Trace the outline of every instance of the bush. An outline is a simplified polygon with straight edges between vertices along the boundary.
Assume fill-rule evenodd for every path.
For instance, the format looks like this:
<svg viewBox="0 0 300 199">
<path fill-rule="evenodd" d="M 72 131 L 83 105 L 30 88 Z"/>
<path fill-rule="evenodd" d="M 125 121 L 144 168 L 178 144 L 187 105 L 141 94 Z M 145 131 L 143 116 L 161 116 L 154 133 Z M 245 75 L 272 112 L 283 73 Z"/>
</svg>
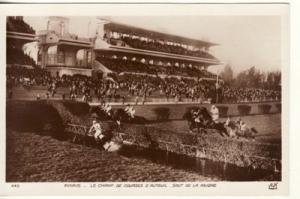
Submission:
<svg viewBox="0 0 300 199">
<path fill-rule="evenodd" d="M 79 116 L 85 115 L 89 113 L 90 108 L 89 104 L 88 104 L 84 102 L 78 102 L 70 100 L 66 101 L 61 102 L 63 103 L 63 104 L 67 109 L 69 111 L 73 114 Z"/>
<path fill-rule="evenodd" d="M 268 114 L 270 111 L 272 106 L 268 104 L 260 104 L 262 105 L 258 105 L 259 113 L 264 114 Z"/>
<path fill-rule="evenodd" d="M 251 106 L 247 105 L 239 105 L 238 107 L 238 111 L 240 115 L 249 115 L 251 110 Z"/>
<path fill-rule="evenodd" d="M 228 116 L 228 112 L 229 108 L 226 106 L 217 106 L 217 107 L 219 110 L 219 116 L 222 117 L 227 117 Z"/>
<path fill-rule="evenodd" d="M 158 121 L 164 121 L 169 119 L 170 113 L 170 109 L 168 108 L 162 107 L 158 107 L 160 108 L 156 108 L 153 110 L 156 115 Z"/>
<path fill-rule="evenodd" d="M 50 105 L 45 101 L 14 101 L 7 103 L 6 114 L 7 118 L 6 123 L 7 123 L 7 127 L 16 130 L 22 131 L 44 133 L 48 132 L 55 133 L 61 132 L 63 129 L 63 123 L 62 119 L 60 115 L 55 108 Z"/>
<path fill-rule="evenodd" d="M 280 112 L 282 111 L 282 107 L 281 102 L 280 104 L 276 104 L 276 107 L 279 113 Z"/>
<path fill-rule="evenodd" d="M 49 100 L 47 103 L 57 110 L 58 113 L 61 117 L 63 121 L 63 124 L 67 124 L 69 123 L 85 125 L 88 123 L 89 123 L 90 114 L 89 113 L 89 107 L 87 112 L 85 115 L 86 110 L 82 110 L 82 108 L 79 109 L 81 109 L 81 113 L 79 115 L 79 110 L 76 110 L 76 108 L 73 109 L 69 106 L 73 107 L 71 106 L 76 106 L 77 103 L 80 104 L 85 104 L 85 103 L 73 102 L 73 104 L 71 105 L 67 102 L 54 100 L 53 101 Z M 71 110 L 74 112 L 78 111 L 76 115 L 71 112 Z M 66 107 L 66 103 L 68 104 L 67 106 Z"/>
</svg>

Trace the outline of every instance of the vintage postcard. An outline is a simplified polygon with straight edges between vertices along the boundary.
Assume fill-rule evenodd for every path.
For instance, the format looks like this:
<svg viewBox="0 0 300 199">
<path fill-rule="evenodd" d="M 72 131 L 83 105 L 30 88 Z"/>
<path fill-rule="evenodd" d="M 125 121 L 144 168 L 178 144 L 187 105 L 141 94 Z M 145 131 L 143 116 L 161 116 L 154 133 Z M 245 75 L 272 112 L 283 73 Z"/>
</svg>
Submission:
<svg viewBox="0 0 300 199">
<path fill-rule="evenodd" d="M 179 4 L 110 4 L 0 4 L 2 51 L 1 58 L 2 72 L 1 85 L 3 89 L 2 112 L 0 183 L 0 195 L 8 196 L 19 195 L 257 195 L 288 195 L 289 170 L 288 149 L 289 27 L 289 3 L 259 4 L 199 4 L 195 3 Z"/>
</svg>

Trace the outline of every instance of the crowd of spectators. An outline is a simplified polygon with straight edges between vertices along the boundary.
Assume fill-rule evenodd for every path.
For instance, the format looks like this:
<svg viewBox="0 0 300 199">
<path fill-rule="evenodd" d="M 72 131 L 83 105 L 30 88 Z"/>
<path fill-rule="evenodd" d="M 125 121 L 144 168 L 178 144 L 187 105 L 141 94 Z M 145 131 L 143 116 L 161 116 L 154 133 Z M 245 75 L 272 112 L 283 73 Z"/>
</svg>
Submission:
<svg viewBox="0 0 300 199">
<path fill-rule="evenodd" d="M 118 73 L 123 72 L 135 72 L 153 74 L 157 74 L 159 70 L 158 69 L 158 68 L 152 65 L 148 65 L 144 63 L 135 61 L 119 59 L 110 59 L 104 58 L 98 61 L 102 62 L 101 63 L 109 69 L 113 71 Z"/>
<path fill-rule="evenodd" d="M 259 88 L 233 88 L 225 87 L 224 89 L 223 87 L 223 92 L 222 96 L 223 98 L 222 102 L 226 103 L 230 103 L 249 102 L 253 102 L 272 101 L 277 101 L 281 100 L 281 91 L 279 90 L 270 90 Z"/>
<path fill-rule="evenodd" d="M 216 78 L 216 75 L 213 74 L 206 70 L 200 70 L 197 68 L 188 66 L 188 64 L 187 63 L 185 67 L 172 65 L 172 66 L 161 65 L 146 63 L 146 60 L 144 63 L 140 61 L 136 60 L 135 61 L 126 59 L 127 60 L 121 59 L 105 58 L 101 58 L 97 60 L 102 63 L 104 66 L 113 71 L 118 73 L 125 72 L 141 73 L 159 75 L 157 74 L 169 75 L 184 76 L 195 77 Z"/>
<path fill-rule="evenodd" d="M 155 96 L 168 99 L 172 98 L 176 98 L 178 101 L 182 98 L 190 98 L 195 100 L 200 98 L 205 99 L 209 97 L 209 92 L 212 88 L 210 83 L 203 81 L 200 83 L 194 80 L 190 79 L 183 78 L 179 79 L 174 77 L 167 78 L 161 78 L 156 76 L 136 75 L 126 74 L 119 77 L 118 80 L 121 89 L 128 90 L 131 96 L 150 97 Z"/>
<path fill-rule="evenodd" d="M 95 79 L 86 76 L 78 75 L 71 76 L 65 75 L 61 76 L 51 77 L 49 73 L 41 69 L 29 69 L 17 66 L 7 68 L 7 83 L 8 87 L 23 85 L 27 87 L 37 85 L 46 86 L 50 92 L 60 87 L 69 88 L 69 96 L 73 98 L 84 95 L 87 98 L 92 96 L 96 97 L 100 100 L 104 97 L 108 98 L 122 97 L 119 93 L 123 93 L 124 97 L 143 97 L 144 99 L 148 97 L 177 98 L 191 98 L 195 99 L 201 97 L 207 97 L 207 93 L 209 90 L 210 83 L 205 83 L 199 84 L 194 80 L 182 78 L 183 79 L 171 78 L 161 78 L 157 76 L 127 74 L 116 76 L 115 80 Z"/>
<path fill-rule="evenodd" d="M 8 88 L 10 88 L 14 86 L 20 86 L 20 85 L 28 87 L 35 85 L 47 86 L 48 84 L 52 82 L 52 78 L 49 72 L 46 71 L 38 68 L 30 69 L 24 67 L 12 65 L 11 67 L 7 67 L 6 74 L 7 72 L 7 84 Z"/>
<path fill-rule="evenodd" d="M 101 101 L 105 99 L 135 97 L 139 97 L 144 102 L 148 98 L 160 98 L 175 99 L 175 101 L 179 101 L 184 98 L 191 99 L 197 101 L 208 102 L 216 96 L 215 82 L 209 81 L 184 78 L 168 77 L 162 78 L 158 76 L 129 74 L 116 75 L 114 79 L 95 78 L 79 75 L 70 76 L 66 75 L 61 76 L 51 77 L 49 73 L 41 69 L 29 69 L 21 67 L 7 67 L 7 85 L 9 88 L 20 85 L 29 87 L 35 85 L 45 86 L 47 89 L 47 95 L 48 97 L 55 94 L 57 88 L 68 88 L 70 93 L 64 93 L 62 97 L 69 95 L 70 98 L 76 99 L 81 96 L 83 100 L 87 101 L 93 98 Z M 269 101 L 280 100 L 281 96 L 280 91 L 276 91 L 260 89 L 248 88 L 235 89 L 233 88 L 224 87 L 219 94 L 219 102 L 226 103 L 246 102 Z"/>
<path fill-rule="evenodd" d="M 199 57 L 203 58 L 214 59 L 216 58 L 204 50 L 191 50 L 180 45 L 171 45 L 160 41 L 154 40 L 142 40 L 138 38 L 134 38 L 127 36 L 121 36 L 119 39 L 109 38 L 108 41 L 110 44 L 115 45 L 121 44 L 121 46 L 125 46 L 127 45 L 133 48 L 155 51 L 170 53 L 182 55 Z M 118 42 L 118 40 L 120 40 L 123 42 Z"/>
</svg>

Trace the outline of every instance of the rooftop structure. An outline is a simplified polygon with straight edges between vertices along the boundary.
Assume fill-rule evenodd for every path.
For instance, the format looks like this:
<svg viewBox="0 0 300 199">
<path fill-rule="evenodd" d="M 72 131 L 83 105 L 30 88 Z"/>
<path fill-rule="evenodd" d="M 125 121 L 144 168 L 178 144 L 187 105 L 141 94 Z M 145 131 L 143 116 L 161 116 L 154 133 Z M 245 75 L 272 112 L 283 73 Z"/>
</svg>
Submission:
<svg viewBox="0 0 300 199">
<path fill-rule="evenodd" d="M 108 73 L 115 72 L 119 73 L 126 72 L 137 72 L 154 74 L 159 75 L 174 75 L 190 77 L 203 77 L 215 79 L 215 75 L 209 73 L 206 69 L 211 65 L 216 65 L 221 62 L 209 52 L 209 48 L 218 44 L 206 41 L 194 39 L 176 35 L 164 33 L 137 27 L 122 24 L 109 21 L 99 25 L 96 35 L 92 38 L 81 38 L 76 35 L 69 32 L 69 19 L 65 17 L 48 17 L 47 30 L 39 31 L 36 35 L 31 33 L 28 37 L 29 32 L 35 33 L 29 24 L 20 26 L 28 28 L 22 33 L 7 32 L 8 37 L 13 37 L 18 36 L 17 40 L 22 40 L 22 37 L 30 38 L 27 42 L 34 41 L 38 41 L 38 65 L 50 71 L 54 74 L 78 74 L 91 75 L 93 71 L 103 73 Z M 24 19 L 12 18 L 12 23 L 8 23 L 8 29 L 13 30 L 15 21 L 17 24 Z"/>
</svg>

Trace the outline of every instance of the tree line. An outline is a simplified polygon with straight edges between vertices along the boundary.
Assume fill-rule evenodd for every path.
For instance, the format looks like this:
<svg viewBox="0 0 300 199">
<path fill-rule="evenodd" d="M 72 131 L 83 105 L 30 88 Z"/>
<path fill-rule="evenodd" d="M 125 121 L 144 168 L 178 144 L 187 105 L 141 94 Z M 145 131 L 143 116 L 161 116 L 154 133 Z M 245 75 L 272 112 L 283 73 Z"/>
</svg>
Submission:
<svg viewBox="0 0 300 199">
<path fill-rule="evenodd" d="M 273 90 L 280 90 L 281 88 L 281 72 L 279 71 L 263 72 L 255 68 L 255 66 L 252 67 L 248 69 L 242 71 L 235 76 L 234 76 L 232 68 L 230 65 L 226 65 L 223 70 L 220 74 L 220 76 L 224 82 L 225 86 L 227 86 L 235 88 L 259 88 Z"/>
</svg>

